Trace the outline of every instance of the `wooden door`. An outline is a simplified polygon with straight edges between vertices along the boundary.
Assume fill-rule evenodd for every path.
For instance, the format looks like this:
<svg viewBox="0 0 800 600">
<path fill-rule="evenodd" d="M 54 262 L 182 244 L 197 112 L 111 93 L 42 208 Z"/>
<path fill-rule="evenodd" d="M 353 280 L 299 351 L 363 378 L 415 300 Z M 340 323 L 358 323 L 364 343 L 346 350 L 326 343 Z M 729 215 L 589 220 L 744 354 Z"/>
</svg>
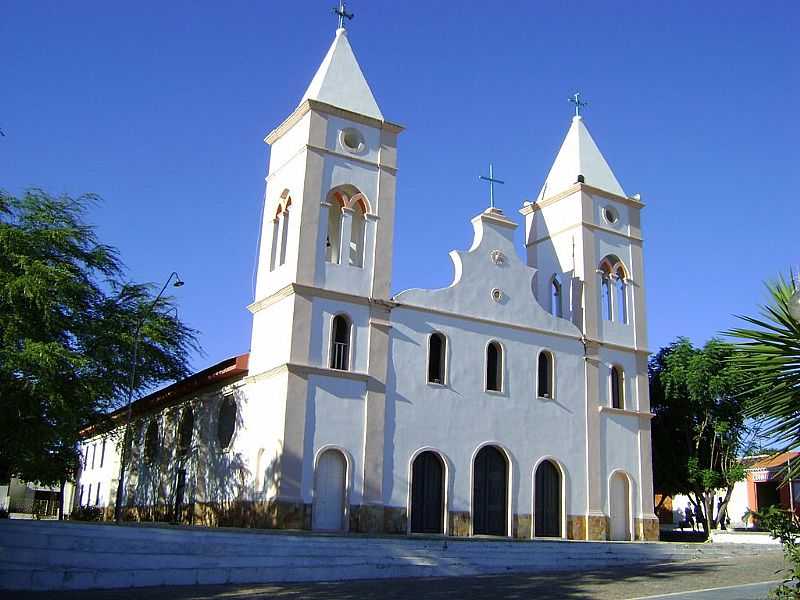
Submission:
<svg viewBox="0 0 800 600">
<path fill-rule="evenodd" d="M 534 486 L 535 490 L 534 517 L 534 537 L 562 537 L 561 526 L 562 519 L 561 512 L 561 477 L 558 469 L 550 460 L 543 460 L 536 469 Z"/>
<path fill-rule="evenodd" d="M 331 449 L 326 451 L 319 457 L 315 475 L 314 501 L 312 514 L 313 518 L 313 529 L 325 531 L 343 531 L 345 500 L 346 470 L 346 460 L 340 451 Z"/>
<path fill-rule="evenodd" d="M 630 540 L 630 534 L 629 485 L 627 477 L 623 474 L 618 472 L 611 477 L 609 498 L 610 506 L 610 540 Z"/>
<path fill-rule="evenodd" d="M 480 450 L 474 461 L 473 486 L 473 534 L 479 534 L 503 536 L 507 535 L 507 468 L 506 461 L 500 450 L 492 446 L 486 446 Z"/>
<path fill-rule="evenodd" d="M 444 497 L 444 468 L 441 460 L 434 452 L 426 451 L 418 455 L 414 461 L 412 469 L 411 518 L 411 531 L 415 533 L 443 533 Z"/>
</svg>

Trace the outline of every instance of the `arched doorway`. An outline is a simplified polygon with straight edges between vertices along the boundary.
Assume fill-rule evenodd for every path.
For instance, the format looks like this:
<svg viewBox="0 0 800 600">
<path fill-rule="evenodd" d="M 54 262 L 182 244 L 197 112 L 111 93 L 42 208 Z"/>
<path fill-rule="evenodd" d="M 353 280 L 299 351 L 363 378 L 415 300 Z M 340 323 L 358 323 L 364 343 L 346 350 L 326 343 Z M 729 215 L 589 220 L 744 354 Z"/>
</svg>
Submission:
<svg viewBox="0 0 800 600">
<path fill-rule="evenodd" d="M 534 513 L 534 537 L 561 537 L 562 519 L 561 511 L 562 499 L 562 492 L 561 475 L 557 466 L 551 460 L 544 460 L 538 465 L 535 475 L 534 489 L 535 494 Z"/>
<path fill-rule="evenodd" d="M 419 454 L 414 460 L 412 468 L 411 511 L 411 533 L 443 533 L 444 497 L 444 467 L 441 459 L 435 452 L 426 451 Z"/>
<path fill-rule="evenodd" d="M 621 472 L 617 472 L 612 475 L 609 486 L 610 520 L 610 540 L 630 540 L 630 515 L 629 504 L 630 488 L 627 476 Z"/>
<path fill-rule="evenodd" d="M 314 530 L 331 531 L 339 531 L 343 529 L 345 506 L 345 492 L 347 465 L 346 460 L 341 451 L 330 449 L 322 453 L 319 457 L 315 473 L 314 501 L 312 516 Z"/>
<path fill-rule="evenodd" d="M 479 534 L 503 536 L 507 535 L 507 465 L 506 460 L 501 451 L 493 446 L 484 446 L 475 457 L 473 468 L 473 534 Z"/>
</svg>

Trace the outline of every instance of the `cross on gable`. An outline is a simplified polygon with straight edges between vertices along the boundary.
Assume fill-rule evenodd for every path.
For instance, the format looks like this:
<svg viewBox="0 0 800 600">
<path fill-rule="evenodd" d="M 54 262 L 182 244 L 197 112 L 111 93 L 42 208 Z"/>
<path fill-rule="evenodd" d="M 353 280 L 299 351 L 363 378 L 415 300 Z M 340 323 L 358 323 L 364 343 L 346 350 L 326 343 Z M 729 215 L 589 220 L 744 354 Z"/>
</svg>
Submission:
<svg viewBox="0 0 800 600">
<path fill-rule="evenodd" d="M 489 183 L 490 208 L 495 208 L 494 202 L 493 189 L 495 183 L 504 184 L 504 181 L 495 178 L 493 174 L 493 166 L 490 162 L 489 169 L 489 173 L 488 177 L 481 175 L 478 178 Z"/>
</svg>

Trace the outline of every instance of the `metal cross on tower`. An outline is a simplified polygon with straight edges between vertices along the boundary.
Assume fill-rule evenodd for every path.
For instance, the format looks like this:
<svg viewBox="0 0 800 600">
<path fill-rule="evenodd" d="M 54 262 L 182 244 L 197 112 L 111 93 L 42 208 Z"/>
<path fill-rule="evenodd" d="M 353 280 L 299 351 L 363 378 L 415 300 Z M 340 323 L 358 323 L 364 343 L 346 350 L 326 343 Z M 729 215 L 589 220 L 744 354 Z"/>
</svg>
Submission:
<svg viewBox="0 0 800 600">
<path fill-rule="evenodd" d="M 495 178 L 493 174 L 493 166 L 490 162 L 489 169 L 489 173 L 488 177 L 481 175 L 478 178 L 489 183 L 490 208 L 495 208 L 494 201 L 493 188 L 495 183 L 504 184 L 504 181 Z"/>
<path fill-rule="evenodd" d="M 567 100 L 575 105 L 575 116 L 580 116 L 580 109 L 588 105 L 588 102 L 582 101 L 580 98 L 582 92 L 576 91 L 576 93 Z"/>
<path fill-rule="evenodd" d="M 340 29 L 344 28 L 344 19 L 346 18 L 351 21 L 354 16 L 354 13 L 347 13 L 345 5 L 344 0 L 340 0 L 338 7 L 333 7 L 333 13 L 338 16 L 338 28 Z"/>
</svg>

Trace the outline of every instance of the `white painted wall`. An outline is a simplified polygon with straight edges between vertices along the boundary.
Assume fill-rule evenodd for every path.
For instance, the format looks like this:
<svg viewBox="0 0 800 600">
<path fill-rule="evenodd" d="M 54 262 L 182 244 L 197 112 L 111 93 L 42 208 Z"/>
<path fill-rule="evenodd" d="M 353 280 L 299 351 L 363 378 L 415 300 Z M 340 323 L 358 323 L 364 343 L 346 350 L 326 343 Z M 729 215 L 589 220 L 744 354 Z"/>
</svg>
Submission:
<svg viewBox="0 0 800 600">
<path fill-rule="evenodd" d="M 249 374 L 255 375 L 289 362 L 292 333 L 295 297 L 288 296 L 257 312 L 253 316 L 251 347 L 249 362 Z"/>
<path fill-rule="evenodd" d="M 405 507 L 408 501 L 408 476 L 412 456 L 423 447 L 439 450 L 448 465 L 448 510 L 470 512 L 472 458 L 482 444 L 493 443 L 504 449 L 511 461 L 510 513 L 532 513 L 533 467 L 544 457 L 554 458 L 566 473 L 566 514 L 586 514 L 585 465 L 585 405 L 584 352 L 577 329 L 569 321 L 550 316 L 534 298 L 530 283 L 535 271 L 521 262 L 513 245 L 513 227 L 483 215 L 474 220 L 475 238 L 469 252 L 451 252 L 457 275 L 450 287 L 440 290 L 411 290 L 397 295 L 401 306 L 393 310 L 388 390 L 385 468 L 386 504 Z M 427 339 L 433 330 L 447 335 L 447 373 L 445 386 L 427 384 Z M 485 391 L 485 348 L 492 339 L 503 345 L 503 390 L 499 393 Z M 536 398 L 537 356 L 543 348 L 553 353 L 556 367 L 554 399 Z M 504 259 L 497 265 L 490 256 L 493 251 L 503 252 Z M 499 288 L 503 295 L 499 302 L 492 299 L 491 289 Z"/>
<path fill-rule="evenodd" d="M 253 498 L 265 500 L 276 496 L 280 478 L 280 460 L 283 449 L 287 388 L 287 376 L 285 372 L 274 376 L 254 381 L 241 388 L 242 428 L 237 434 L 236 443 L 240 454 L 248 467 L 250 492 Z"/>
<path fill-rule="evenodd" d="M 116 483 L 118 479 L 120 463 L 118 443 L 122 435 L 116 431 L 90 437 L 79 443 L 79 451 L 82 458 L 82 465 L 75 493 L 80 495 L 80 486 L 83 486 L 83 497 L 80 503 L 84 506 L 113 506 L 116 498 Z M 104 459 L 101 461 L 103 439 L 106 443 Z M 97 499 L 98 484 L 100 488 L 99 503 Z M 89 498 L 89 485 L 91 485 L 91 498 Z M 85 458 L 88 450 L 88 460 Z M 91 460 L 94 454 L 94 462 Z"/>
<path fill-rule="evenodd" d="M 309 377 L 309 394 L 306 409 L 306 433 L 303 462 L 303 482 L 302 495 L 305 502 L 313 502 L 314 466 L 320 453 L 328 448 L 335 448 L 342 451 L 348 462 L 347 480 L 348 479 L 346 504 L 360 504 L 363 492 L 364 429 L 366 384 L 362 381 L 355 381 L 344 377 L 313 375 Z"/>
<path fill-rule="evenodd" d="M 449 510 L 469 511 L 471 504 L 471 461 L 480 446 L 493 441 L 511 455 L 512 512 L 531 513 L 532 468 L 543 456 L 555 457 L 567 472 L 567 510 L 571 515 L 585 512 L 585 432 L 583 420 L 584 379 L 573 373 L 583 373 L 583 351 L 579 341 L 407 308 L 397 308 L 392 313 L 391 362 L 388 380 L 385 485 L 389 492 L 384 502 L 392 506 L 407 506 L 409 463 L 413 454 L 424 447 L 439 450 L 449 467 Z M 444 386 L 427 383 L 427 338 L 433 330 L 447 335 L 447 378 Z M 536 357 L 543 347 L 554 353 L 556 362 L 555 397 L 549 400 L 535 398 Z M 485 346 L 491 340 L 499 341 L 504 349 L 504 390 L 500 393 L 485 391 Z"/>
</svg>

